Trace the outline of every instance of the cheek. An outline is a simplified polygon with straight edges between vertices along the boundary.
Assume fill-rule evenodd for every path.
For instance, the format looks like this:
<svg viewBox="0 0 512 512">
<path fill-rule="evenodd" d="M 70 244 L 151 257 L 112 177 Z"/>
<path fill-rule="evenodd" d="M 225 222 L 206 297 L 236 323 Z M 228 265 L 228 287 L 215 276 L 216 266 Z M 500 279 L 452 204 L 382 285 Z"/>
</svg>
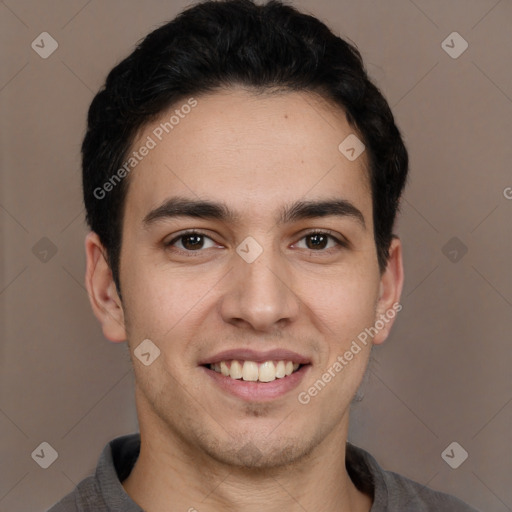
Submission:
<svg viewBox="0 0 512 512">
<path fill-rule="evenodd" d="M 126 308 L 129 318 L 129 324 L 134 327 L 133 336 L 141 336 L 163 341 L 168 338 L 173 338 L 179 331 L 180 337 L 190 324 L 194 324 L 194 319 L 201 314 L 208 300 L 207 292 L 214 287 L 216 279 L 208 274 L 189 276 L 186 270 L 175 270 L 171 272 L 151 264 L 137 266 L 134 261 L 127 260 L 125 282 L 127 304 Z"/>
<path fill-rule="evenodd" d="M 379 282 L 377 272 L 373 278 L 368 277 L 374 273 L 367 268 L 366 273 L 342 272 L 336 275 L 324 276 L 320 279 L 303 281 L 302 291 L 302 299 L 314 312 L 316 317 L 323 320 L 327 327 L 336 333 L 354 334 L 354 330 L 360 330 L 374 323 L 375 317 L 375 310 L 379 289 Z"/>
</svg>

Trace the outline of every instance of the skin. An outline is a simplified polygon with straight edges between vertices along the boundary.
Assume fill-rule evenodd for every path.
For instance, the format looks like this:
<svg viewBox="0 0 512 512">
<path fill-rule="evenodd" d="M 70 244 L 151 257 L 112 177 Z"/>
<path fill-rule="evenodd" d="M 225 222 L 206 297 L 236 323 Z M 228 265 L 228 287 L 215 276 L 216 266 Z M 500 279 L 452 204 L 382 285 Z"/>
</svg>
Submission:
<svg viewBox="0 0 512 512">
<path fill-rule="evenodd" d="M 141 161 L 130 176 L 123 227 L 120 273 L 123 302 L 118 296 L 101 242 L 93 231 L 86 238 L 86 283 L 94 313 L 101 323 L 105 337 L 114 342 L 129 341 L 136 381 L 136 401 L 142 442 L 139 459 L 123 486 L 133 500 L 149 512 L 173 510 L 224 511 L 370 511 L 372 499 L 358 490 L 348 476 L 344 465 L 350 403 L 364 375 L 372 344 L 380 344 L 387 338 L 393 319 L 306 405 L 299 404 L 297 394 L 308 389 L 350 346 L 353 339 L 399 301 L 403 282 L 401 243 L 396 237 L 392 243 L 387 270 L 380 274 L 373 232 L 372 207 L 365 152 L 352 163 L 339 152 L 338 144 L 353 131 L 341 110 L 312 93 L 257 94 L 238 88 L 197 97 L 198 105 Z M 240 347 L 262 350 L 285 348 L 308 356 L 312 364 L 299 388 L 268 402 L 247 401 L 227 394 L 211 382 L 197 362 L 220 351 Z M 240 215 L 236 223 L 186 217 L 164 219 L 144 227 L 143 218 L 166 199 L 175 196 L 222 201 Z M 324 216 L 280 225 L 275 222 L 280 208 L 296 200 L 347 199 L 363 213 L 365 227 L 353 216 Z M 132 353 L 148 337 L 162 352 L 150 366 L 144 366 Z M 246 263 L 235 250 L 248 235 L 254 238 L 264 251 L 253 263 Z M 335 237 L 349 241 L 347 248 L 332 242 L 313 249 L 307 230 L 331 230 Z M 170 248 L 164 245 L 192 227 L 205 233 L 203 248 L 186 251 L 191 239 L 180 238 Z M 133 147 L 137 149 L 160 121 L 145 127 Z"/>
</svg>

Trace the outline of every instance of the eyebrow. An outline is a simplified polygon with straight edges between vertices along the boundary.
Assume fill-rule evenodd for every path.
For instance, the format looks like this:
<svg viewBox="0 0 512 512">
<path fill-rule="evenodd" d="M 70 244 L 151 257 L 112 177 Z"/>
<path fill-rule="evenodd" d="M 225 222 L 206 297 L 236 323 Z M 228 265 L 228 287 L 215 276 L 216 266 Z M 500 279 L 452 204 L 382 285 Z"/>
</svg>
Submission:
<svg viewBox="0 0 512 512">
<path fill-rule="evenodd" d="M 143 219 L 143 224 L 146 229 L 158 221 L 178 217 L 189 217 L 235 223 L 241 221 L 238 213 L 232 210 L 224 203 L 207 200 L 200 200 L 177 196 L 167 199 L 159 206 L 149 212 Z M 331 199 L 311 201 L 298 201 L 281 209 L 276 220 L 277 225 L 292 223 L 301 220 L 330 216 L 347 217 L 356 220 L 366 230 L 365 220 L 361 211 L 348 200 L 339 198 Z"/>
</svg>

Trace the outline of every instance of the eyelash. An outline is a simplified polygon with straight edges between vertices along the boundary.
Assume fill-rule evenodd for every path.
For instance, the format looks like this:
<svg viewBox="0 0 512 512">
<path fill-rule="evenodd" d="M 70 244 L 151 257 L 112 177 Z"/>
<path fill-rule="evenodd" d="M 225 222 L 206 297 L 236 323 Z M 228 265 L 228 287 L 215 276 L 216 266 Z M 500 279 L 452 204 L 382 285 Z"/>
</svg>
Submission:
<svg viewBox="0 0 512 512">
<path fill-rule="evenodd" d="M 323 249 L 317 250 L 311 249 L 307 249 L 310 253 L 322 255 L 323 254 L 329 254 L 334 250 L 338 250 L 341 248 L 348 248 L 349 244 L 348 242 L 335 236 L 331 230 L 313 230 L 306 233 L 301 237 L 299 241 L 309 236 L 320 235 L 326 235 L 336 243 L 337 247 L 332 247 L 328 249 Z M 212 238 L 205 233 L 194 229 L 192 229 L 181 233 L 181 234 L 164 244 L 166 248 L 172 249 L 172 245 L 176 242 L 185 237 L 193 235 L 201 236 L 212 240 Z M 191 250 L 177 249 L 173 249 L 186 254 L 189 257 L 194 257 L 199 255 L 204 250 L 200 249 L 195 251 Z"/>
</svg>

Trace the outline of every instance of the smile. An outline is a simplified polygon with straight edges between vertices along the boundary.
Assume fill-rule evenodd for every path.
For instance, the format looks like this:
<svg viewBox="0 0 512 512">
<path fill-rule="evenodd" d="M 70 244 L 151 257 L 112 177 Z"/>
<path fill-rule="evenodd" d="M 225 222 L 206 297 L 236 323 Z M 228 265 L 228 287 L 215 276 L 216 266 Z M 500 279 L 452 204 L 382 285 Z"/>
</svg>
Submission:
<svg viewBox="0 0 512 512">
<path fill-rule="evenodd" d="M 244 381 L 253 382 L 271 382 L 277 379 L 282 379 L 289 376 L 300 368 L 301 364 L 283 360 L 276 361 L 270 360 L 259 363 L 254 361 L 248 361 L 228 360 L 208 365 L 210 369 L 225 376 L 236 380 L 240 379 Z"/>
<path fill-rule="evenodd" d="M 245 347 L 241 347 L 221 351 L 211 355 L 206 356 L 197 362 L 214 389 L 246 401 L 255 402 L 268 402 L 283 397 L 299 386 L 301 382 L 312 369 L 312 361 L 310 356 L 283 348 L 276 348 L 264 351 L 258 351 Z"/>
</svg>

